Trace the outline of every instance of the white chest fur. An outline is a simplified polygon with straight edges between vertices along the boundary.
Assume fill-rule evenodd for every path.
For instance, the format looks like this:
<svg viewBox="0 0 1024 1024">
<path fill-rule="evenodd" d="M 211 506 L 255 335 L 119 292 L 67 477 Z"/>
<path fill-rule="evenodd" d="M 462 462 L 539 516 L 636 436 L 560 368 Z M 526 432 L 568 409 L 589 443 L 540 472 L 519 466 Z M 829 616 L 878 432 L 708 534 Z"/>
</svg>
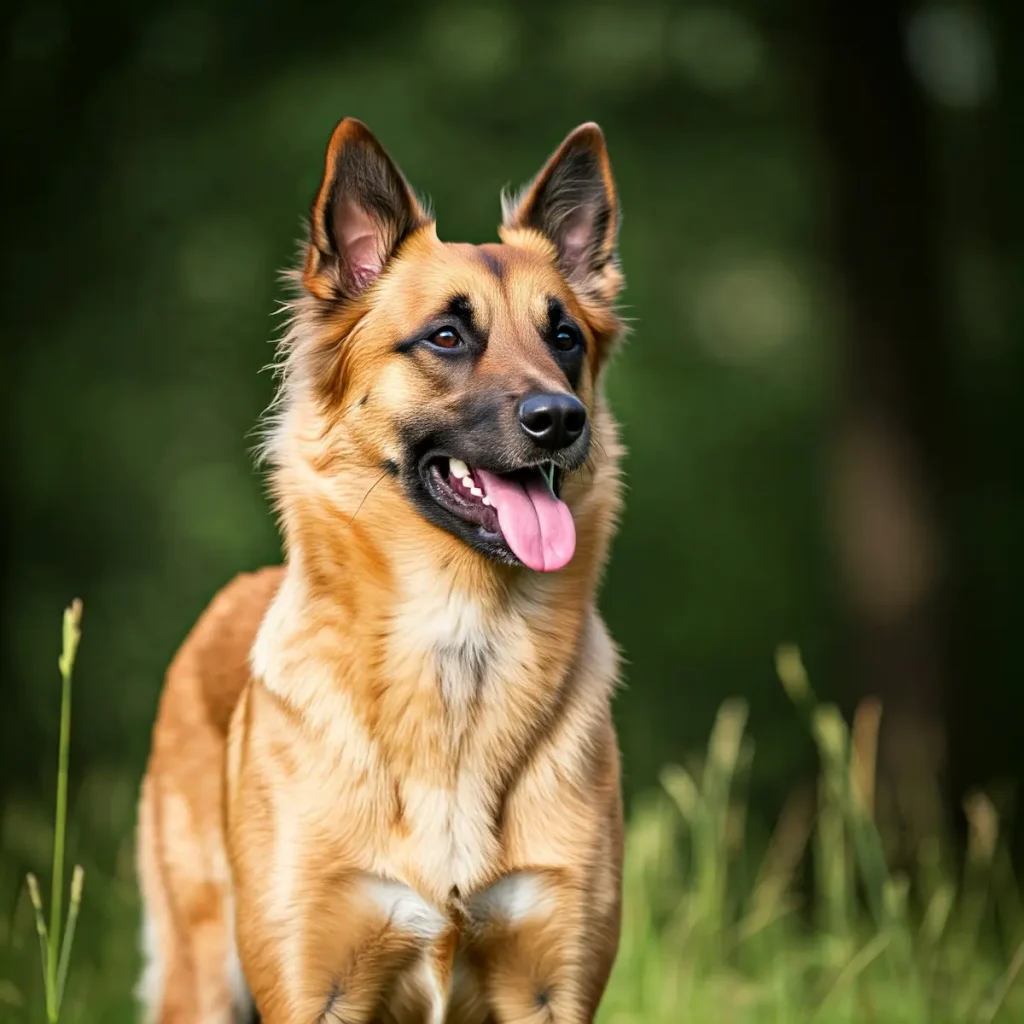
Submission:
<svg viewBox="0 0 1024 1024">
<path fill-rule="evenodd" d="M 415 678 L 439 695 L 442 723 L 429 737 L 439 748 L 424 755 L 438 755 L 448 768 L 439 774 L 428 771 L 400 780 L 409 837 L 400 854 L 416 857 L 416 873 L 434 893 L 472 892 L 492 869 L 499 850 L 493 827 L 499 796 L 499 778 L 493 758 L 495 723 L 500 721 L 505 679 L 521 657 L 528 640 L 524 620 L 509 606 L 489 607 L 429 572 L 408 580 L 405 598 L 397 607 L 388 660 L 396 678 Z"/>
</svg>

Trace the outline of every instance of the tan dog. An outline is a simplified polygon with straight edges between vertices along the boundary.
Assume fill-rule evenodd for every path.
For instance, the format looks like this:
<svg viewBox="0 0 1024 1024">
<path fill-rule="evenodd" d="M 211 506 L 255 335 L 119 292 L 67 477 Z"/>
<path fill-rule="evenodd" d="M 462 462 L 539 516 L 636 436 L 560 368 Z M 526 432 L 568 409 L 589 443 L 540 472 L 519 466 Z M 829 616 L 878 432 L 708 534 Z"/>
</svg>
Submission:
<svg viewBox="0 0 1024 1024">
<path fill-rule="evenodd" d="M 615 252 L 619 211 L 603 136 L 595 124 L 575 129 L 519 198 L 505 200 L 501 243 L 478 246 L 439 242 L 432 220 L 375 138 L 359 121 L 345 119 L 331 138 L 283 353 L 281 390 L 269 423 L 267 449 L 287 553 L 286 566 L 240 576 L 216 597 L 181 648 L 167 675 L 141 798 L 138 845 L 148 964 L 141 997 L 158 1024 L 244 1021 L 257 1012 L 265 1024 L 426 1022 L 582 1024 L 593 1020 L 616 955 L 620 921 L 622 830 L 618 752 L 610 708 L 618 658 L 594 602 L 620 503 L 617 432 L 602 395 L 602 373 L 622 327 L 613 306 L 622 281 Z"/>
</svg>

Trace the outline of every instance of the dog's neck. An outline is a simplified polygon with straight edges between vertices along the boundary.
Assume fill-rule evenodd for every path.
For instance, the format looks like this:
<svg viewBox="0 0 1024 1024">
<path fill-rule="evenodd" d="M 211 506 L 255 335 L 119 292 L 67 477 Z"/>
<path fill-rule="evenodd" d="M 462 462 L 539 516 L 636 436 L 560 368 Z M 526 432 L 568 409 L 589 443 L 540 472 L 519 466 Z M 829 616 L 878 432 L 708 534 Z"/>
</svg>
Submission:
<svg viewBox="0 0 1024 1024">
<path fill-rule="evenodd" d="M 404 551 L 400 571 L 382 550 L 363 547 L 352 555 L 361 563 L 340 569 L 333 580 L 325 578 L 323 561 L 311 568 L 311 560 L 300 546 L 290 545 L 284 581 L 269 610 L 259 634 L 253 658 L 257 673 L 269 667 L 272 651 L 310 641 L 314 630 L 320 642 L 333 634 L 339 638 L 336 649 L 321 651 L 344 674 L 395 662 L 394 652 L 408 651 L 409 656 L 438 654 L 444 658 L 463 651 L 468 658 L 484 658 L 493 641 L 508 642 L 508 632 L 516 621 L 554 623 L 556 610 L 562 645 L 570 650 L 576 645 L 585 614 L 592 604 L 591 586 L 583 574 L 561 579 L 503 567 L 474 564 L 483 561 L 475 554 L 463 561 L 441 559 L 436 552 L 423 551 L 418 559 Z"/>
<path fill-rule="evenodd" d="M 593 603 L 593 573 L 580 563 L 572 572 L 543 575 L 490 563 L 469 549 L 454 559 L 446 547 L 399 538 L 385 545 L 357 520 L 346 530 L 344 517 L 339 517 L 346 536 L 343 544 L 331 544 L 331 552 L 308 550 L 319 529 L 331 520 L 324 506 L 308 507 L 285 514 L 287 553 L 286 577 L 261 627 L 253 653 L 253 668 L 266 684 L 297 706 L 310 703 L 303 676 L 351 693 L 413 690 L 428 687 L 438 691 L 449 711 L 468 704 L 488 675 L 497 682 L 534 661 L 533 638 L 538 627 L 542 634 L 557 630 L 557 646 L 569 662 Z M 545 657 L 555 677 L 562 672 L 553 659 Z"/>
</svg>

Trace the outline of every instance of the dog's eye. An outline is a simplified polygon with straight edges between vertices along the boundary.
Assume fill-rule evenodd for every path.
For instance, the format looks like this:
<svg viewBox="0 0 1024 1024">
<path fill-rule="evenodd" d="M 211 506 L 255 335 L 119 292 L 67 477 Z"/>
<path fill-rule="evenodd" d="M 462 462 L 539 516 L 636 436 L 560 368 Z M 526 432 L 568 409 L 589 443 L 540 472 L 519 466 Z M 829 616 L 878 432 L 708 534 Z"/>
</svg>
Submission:
<svg viewBox="0 0 1024 1024">
<path fill-rule="evenodd" d="M 456 331 L 451 328 L 446 327 L 438 330 L 431 334 L 429 338 L 430 343 L 440 348 L 451 349 L 459 346 L 462 342 L 462 340 Z"/>
<path fill-rule="evenodd" d="M 568 352 L 573 350 L 579 343 L 579 337 L 577 332 L 572 328 L 568 326 L 564 326 L 559 328 L 555 335 L 554 342 L 555 348 L 563 352 Z"/>
</svg>

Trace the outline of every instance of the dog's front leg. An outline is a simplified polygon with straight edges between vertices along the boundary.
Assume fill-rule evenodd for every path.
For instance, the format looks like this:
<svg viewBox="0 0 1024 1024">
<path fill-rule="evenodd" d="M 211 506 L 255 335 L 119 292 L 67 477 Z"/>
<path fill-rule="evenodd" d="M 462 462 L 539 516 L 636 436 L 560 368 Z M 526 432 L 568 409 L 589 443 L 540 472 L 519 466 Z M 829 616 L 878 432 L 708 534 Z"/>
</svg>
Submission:
<svg viewBox="0 0 1024 1024">
<path fill-rule="evenodd" d="M 388 1021 L 442 1021 L 447 977 L 454 948 L 447 919 L 407 886 L 360 873 L 318 878 L 315 891 L 296 891 L 291 914 L 270 913 L 266 894 L 240 886 L 238 893 L 238 930 L 240 956 L 263 1024 L 377 1024 L 386 1009 Z"/>
<path fill-rule="evenodd" d="M 592 913 L 593 897 L 583 879 L 564 869 L 518 871 L 507 875 L 468 902 L 465 954 L 496 1024 L 592 1024 L 617 942 L 617 921 L 604 923 Z"/>
</svg>

